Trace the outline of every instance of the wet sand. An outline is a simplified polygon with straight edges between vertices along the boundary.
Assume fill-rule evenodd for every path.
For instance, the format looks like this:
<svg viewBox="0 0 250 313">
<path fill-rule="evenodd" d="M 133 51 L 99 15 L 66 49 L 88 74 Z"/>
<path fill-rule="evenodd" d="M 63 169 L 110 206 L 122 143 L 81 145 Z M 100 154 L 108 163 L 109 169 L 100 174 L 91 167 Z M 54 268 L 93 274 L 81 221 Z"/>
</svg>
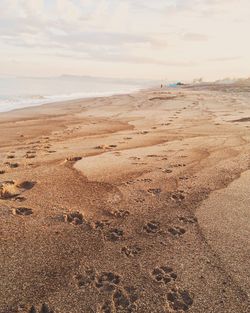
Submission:
<svg viewBox="0 0 250 313">
<path fill-rule="evenodd" d="M 127 312 L 152 313 L 186 312 L 243 313 L 249 310 L 249 281 L 247 277 L 249 253 L 249 205 L 250 134 L 250 88 L 233 85 L 229 87 L 208 85 L 201 88 L 193 87 L 168 90 L 160 89 L 145 90 L 134 94 L 74 101 L 31 108 L 0 114 L 0 313 L 20 313 L 123 313 Z"/>
</svg>

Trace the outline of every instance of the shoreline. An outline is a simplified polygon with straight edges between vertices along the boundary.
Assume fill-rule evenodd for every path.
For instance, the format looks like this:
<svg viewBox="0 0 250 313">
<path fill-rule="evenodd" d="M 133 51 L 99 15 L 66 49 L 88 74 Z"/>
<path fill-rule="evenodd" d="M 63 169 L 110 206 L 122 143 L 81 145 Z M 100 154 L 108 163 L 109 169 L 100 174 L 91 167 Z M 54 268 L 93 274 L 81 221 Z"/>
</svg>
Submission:
<svg viewBox="0 0 250 313">
<path fill-rule="evenodd" d="M 0 114 L 18 110 L 37 107 L 42 106 L 48 104 L 52 104 L 69 103 L 73 101 L 79 101 L 87 99 L 105 98 L 115 96 L 120 96 L 130 94 L 153 88 L 151 87 L 145 88 L 145 90 L 142 86 L 137 88 L 129 91 L 105 92 L 96 93 L 92 93 L 92 95 L 89 95 L 70 98 L 65 97 L 66 98 L 64 99 L 57 99 L 55 100 L 43 98 L 45 99 L 40 101 L 43 101 L 41 102 L 27 105 L 27 106 L 20 107 L 9 109 L 6 110 L 8 111 L 0 111 Z M 51 97 L 57 97 L 59 97 L 57 98 L 64 97 L 62 94 L 61 96 L 48 96 Z M 27 99 L 27 101 L 32 99 L 30 98 L 31 99 Z"/>
</svg>

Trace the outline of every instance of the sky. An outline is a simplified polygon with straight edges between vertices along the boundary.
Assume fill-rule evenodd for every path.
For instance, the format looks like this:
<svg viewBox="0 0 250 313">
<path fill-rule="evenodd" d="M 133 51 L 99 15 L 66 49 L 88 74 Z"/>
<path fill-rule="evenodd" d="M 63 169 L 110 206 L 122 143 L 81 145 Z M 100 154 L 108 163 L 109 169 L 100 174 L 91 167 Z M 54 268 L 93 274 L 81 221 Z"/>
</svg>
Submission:
<svg viewBox="0 0 250 313">
<path fill-rule="evenodd" d="M 250 24 L 250 0 L 245 0 L 0 0 L 0 76 L 29 76 L 36 77 L 68 75 L 86 75 L 107 77 L 149 79 L 190 80 L 201 77 L 206 80 L 213 80 L 228 77 L 250 77 L 250 42 L 249 38 Z"/>
</svg>

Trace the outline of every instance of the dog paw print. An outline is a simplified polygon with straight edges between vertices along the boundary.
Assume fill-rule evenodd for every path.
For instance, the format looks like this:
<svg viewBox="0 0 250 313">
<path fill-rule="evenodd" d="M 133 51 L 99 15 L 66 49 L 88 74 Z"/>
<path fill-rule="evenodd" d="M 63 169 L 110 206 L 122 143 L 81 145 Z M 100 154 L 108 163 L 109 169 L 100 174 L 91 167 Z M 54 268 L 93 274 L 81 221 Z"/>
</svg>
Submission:
<svg viewBox="0 0 250 313">
<path fill-rule="evenodd" d="M 146 201 L 145 200 L 144 198 L 137 198 L 133 200 L 138 203 L 142 203 Z"/>
<path fill-rule="evenodd" d="M 114 313 L 115 311 L 114 306 L 112 302 L 113 301 L 108 300 L 106 301 L 105 302 L 101 307 L 99 312 L 99 309 L 98 312 L 103 313 Z"/>
<path fill-rule="evenodd" d="M 114 217 L 119 218 L 124 218 L 128 216 L 130 214 L 129 211 L 125 210 L 116 210 L 111 213 Z"/>
<path fill-rule="evenodd" d="M 134 312 L 136 308 L 136 304 L 135 303 L 138 299 L 139 297 L 134 287 L 125 287 L 124 289 L 120 288 L 115 290 L 114 294 L 113 295 L 113 300 L 116 311 L 117 312 L 125 312 L 130 313 Z"/>
<path fill-rule="evenodd" d="M 196 217 L 190 216 L 188 217 L 179 217 L 179 220 L 184 223 L 187 224 L 193 224 L 198 222 L 196 221 L 198 221 Z"/>
<path fill-rule="evenodd" d="M 84 223 L 85 221 L 83 217 L 83 214 L 78 212 L 78 211 L 74 212 L 71 212 L 67 214 L 64 216 L 65 222 L 67 222 L 74 225 L 80 225 Z"/>
<path fill-rule="evenodd" d="M 128 257 L 134 257 L 140 253 L 141 249 L 141 248 L 135 245 L 131 246 L 124 246 L 121 250 L 121 252 L 127 256 Z"/>
<path fill-rule="evenodd" d="M 53 313 L 55 312 L 51 309 L 50 309 L 48 305 L 44 303 L 45 304 L 42 304 L 40 309 L 37 309 L 34 305 L 26 312 L 29 313 Z"/>
<path fill-rule="evenodd" d="M 168 292 L 167 297 L 168 306 L 173 310 L 177 312 L 185 312 L 189 310 L 193 303 L 193 300 L 190 294 L 187 290 L 183 290 L 178 288 L 175 288 Z"/>
<path fill-rule="evenodd" d="M 27 216 L 32 214 L 33 213 L 32 209 L 23 207 L 18 207 L 20 208 L 14 208 L 12 211 L 14 215 Z"/>
<path fill-rule="evenodd" d="M 186 231 L 185 229 L 177 226 L 172 226 L 174 227 L 170 227 L 168 230 L 168 232 L 172 234 L 173 236 L 178 237 L 182 236 Z"/>
<path fill-rule="evenodd" d="M 99 229 L 102 230 L 107 226 L 109 226 L 111 222 L 108 220 L 103 220 L 101 221 L 95 221 L 93 225 L 94 230 L 95 229 Z"/>
<path fill-rule="evenodd" d="M 151 188 L 147 190 L 149 191 L 148 192 L 152 194 L 157 195 L 161 193 L 161 189 L 160 188 L 156 188 L 156 189 Z"/>
<path fill-rule="evenodd" d="M 114 228 L 112 229 L 110 229 L 107 234 L 106 237 L 108 240 L 113 241 L 118 241 L 122 239 L 124 234 L 123 230 L 122 229 Z"/>
<path fill-rule="evenodd" d="M 159 230 L 159 224 L 160 226 L 159 222 L 155 221 L 151 221 L 149 222 L 145 225 L 143 227 L 144 231 L 146 231 L 148 233 L 157 233 Z"/>
<path fill-rule="evenodd" d="M 77 285 L 79 288 L 83 288 L 87 287 L 92 284 L 95 280 L 96 276 L 96 271 L 93 269 L 87 269 L 84 274 L 78 274 L 73 277 L 76 279 Z"/>
<path fill-rule="evenodd" d="M 155 280 L 158 282 L 162 283 L 167 284 L 176 280 L 177 279 L 177 275 L 173 270 L 171 267 L 165 266 L 161 266 L 163 267 L 158 267 L 153 270 L 152 274 Z"/>
<path fill-rule="evenodd" d="M 95 286 L 99 289 L 110 292 L 116 289 L 116 288 L 119 284 L 121 279 L 120 276 L 111 272 L 104 272 L 102 273 L 96 277 L 95 282 Z"/>
<path fill-rule="evenodd" d="M 185 198 L 185 197 L 182 192 L 175 192 L 177 193 L 173 193 L 171 196 L 171 199 L 177 202 L 182 202 Z"/>
</svg>

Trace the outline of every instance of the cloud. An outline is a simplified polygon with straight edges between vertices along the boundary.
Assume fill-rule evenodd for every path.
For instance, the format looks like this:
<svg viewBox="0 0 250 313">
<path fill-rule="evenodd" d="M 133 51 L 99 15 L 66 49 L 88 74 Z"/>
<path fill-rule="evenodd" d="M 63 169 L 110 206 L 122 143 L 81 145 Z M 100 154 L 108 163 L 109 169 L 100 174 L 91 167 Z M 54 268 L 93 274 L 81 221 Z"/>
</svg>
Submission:
<svg viewBox="0 0 250 313">
<path fill-rule="evenodd" d="M 213 62 L 221 62 L 236 61 L 240 60 L 243 58 L 240 56 L 237 56 L 233 57 L 220 57 L 208 59 L 208 61 Z"/>
<path fill-rule="evenodd" d="M 194 33 L 186 33 L 182 35 L 182 39 L 188 41 L 207 41 L 209 38 L 210 37 L 204 34 Z"/>
<path fill-rule="evenodd" d="M 95 61 L 99 68 L 100 62 L 107 63 L 110 67 L 110 71 L 115 73 L 118 68 L 133 72 L 142 67 L 148 65 L 150 75 L 159 75 L 165 71 L 174 73 L 174 69 L 189 68 L 190 75 L 200 66 L 217 62 L 222 64 L 230 61 L 241 62 L 250 58 L 250 45 L 243 35 L 250 26 L 250 21 L 248 15 L 250 4 L 249 0 L 126 0 L 120 1 L 112 0 L 0 0 L 0 46 L 3 64 L 9 58 L 14 58 L 23 63 L 30 59 L 36 64 L 40 63 L 41 58 L 46 57 L 43 64 L 48 64 L 48 69 L 53 64 L 63 62 L 67 63 L 67 69 L 82 65 L 85 69 L 89 63 L 92 67 Z M 242 57 L 223 57 L 228 55 L 228 50 L 232 56 L 242 55 Z M 228 71 L 225 63 L 224 68 Z M 32 65 L 27 64 L 27 68 Z M 11 71 L 15 70 L 14 66 Z"/>
</svg>

